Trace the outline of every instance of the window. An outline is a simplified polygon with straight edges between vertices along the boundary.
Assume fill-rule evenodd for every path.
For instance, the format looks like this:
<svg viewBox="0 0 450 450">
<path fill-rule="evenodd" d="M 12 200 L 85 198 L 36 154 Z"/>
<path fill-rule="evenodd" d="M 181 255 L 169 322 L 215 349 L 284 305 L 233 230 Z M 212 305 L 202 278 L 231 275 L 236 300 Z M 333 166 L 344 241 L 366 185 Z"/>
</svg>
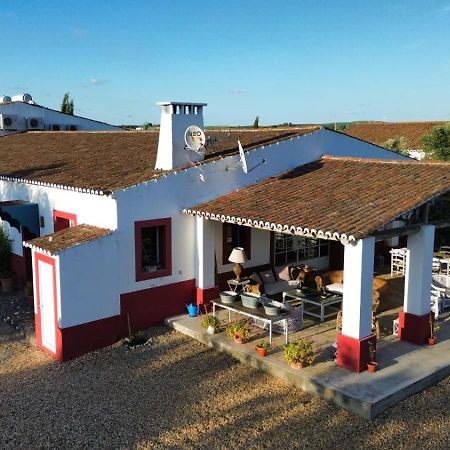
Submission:
<svg viewBox="0 0 450 450">
<path fill-rule="evenodd" d="M 224 223 L 223 226 L 223 264 L 229 264 L 228 258 L 230 255 L 234 247 L 243 247 L 245 251 L 247 258 L 251 260 L 251 228 L 249 227 L 237 225 L 236 224 Z"/>
<path fill-rule="evenodd" d="M 70 227 L 77 226 L 77 216 L 74 214 L 55 210 L 53 212 L 54 232 L 60 231 Z"/>
<path fill-rule="evenodd" d="M 159 219 L 157 220 L 141 221 L 135 223 L 135 248 L 136 270 L 136 281 L 141 281 L 149 279 L 171 275 L 172 270 L 171 265 L 171 219 Z"/>
<path fill-rule="evenodd" d="M 275 265 L 277 266 L 287 264 L 296 263 L 308 259 L 325 256 L 329 255 L 329 242 L 326 240 L 311 238 L 280 233 L 275 233 Z"/>
</svg>

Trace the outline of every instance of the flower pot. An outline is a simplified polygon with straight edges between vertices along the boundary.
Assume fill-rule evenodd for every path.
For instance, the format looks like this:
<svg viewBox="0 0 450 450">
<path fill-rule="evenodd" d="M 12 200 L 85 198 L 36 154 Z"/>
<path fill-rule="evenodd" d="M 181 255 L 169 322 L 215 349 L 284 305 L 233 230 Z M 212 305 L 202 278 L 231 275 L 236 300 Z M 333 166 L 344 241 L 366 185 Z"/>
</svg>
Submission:
<svg viewBox="0 0 450 450">
<path fill-rule="evenodd" d="M 13 279 L 11 278 L 4 278 L 0 279 L 2 290 L 4 293 L 8 293 L 13 291 Z"/>
<path fill-rule="evenodd" d="M 432 337 L 428 338 L 428 345 L 435 345 L 437 341 L 436 337 Z"/>
<path fill-rule="evenodd" d="M 229 304 L 234 303 L 237 298 L 238 298 L 238 294 L 236 292 L 230 291 L 224 291 L 219 293 L 222 303 Z"/>
<path fill-rule="evenodd" d="M 245 307 L 253 309 L 259 308 L 258 307 L 260 303 L 260 296 L 255 294 L 249 293 L 241 293 L 241 297 L 242 305 Z"/>
<path fill-rule="evenodd" d="M 214 333 L 215 335 L 215 327 L 210 325 L 211 326 L 208 326 L 206 330 L 207 334 L 213 335 Z"/>
<path fill-rule="evenodd" d="M 264 357 L 267 355 L 267 350 L 266 348 L 258 347 L 257 345 L 256 350 L 259 356 Z"/>
<path fill-rule="evenodd" d="M 373 361 L 372 361 L 367 364 L 367 368 L 369 372 L 373 373 L 377 371 L 377 363 Z"/>
<path fill-rule="evenodd" d="M 295 369 L 299 369 L 303 367 L 303 364 L 299 362 L 297 363 L 290 363 L 290 366 Z"/>
<path fill-rule="evenodd" d="M 235 342 L 239 344 L 242 344 L 243 343 L 243 339 L 239 336 L 235 336 L 234 339 Z"/>
</svg>

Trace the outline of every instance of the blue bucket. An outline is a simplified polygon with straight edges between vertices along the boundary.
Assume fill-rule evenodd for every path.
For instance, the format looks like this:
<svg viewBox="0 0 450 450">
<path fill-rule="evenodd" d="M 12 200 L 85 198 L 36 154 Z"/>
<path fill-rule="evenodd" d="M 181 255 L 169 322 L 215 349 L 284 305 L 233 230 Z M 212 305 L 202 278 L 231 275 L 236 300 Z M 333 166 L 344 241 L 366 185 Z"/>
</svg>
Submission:
<svg viewBox="0 0 450 450">
<path fill-rule="evenodd" d="M 191 317 L 195 317 L 198 315 L 199 311 L 199 310 L 198 306 L 192 303 L 188 305 L 186 305 L 188 312 L 189 316 Z"/>
</svg>

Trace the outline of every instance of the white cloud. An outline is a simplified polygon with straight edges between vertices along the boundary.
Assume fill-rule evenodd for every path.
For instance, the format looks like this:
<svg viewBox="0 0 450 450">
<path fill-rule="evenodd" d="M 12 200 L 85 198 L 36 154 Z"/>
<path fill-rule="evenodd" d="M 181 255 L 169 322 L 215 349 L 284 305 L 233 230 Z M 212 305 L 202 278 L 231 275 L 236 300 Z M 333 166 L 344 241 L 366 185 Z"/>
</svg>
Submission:
<svg viewBox="0 0 450 450">
<path fill-rule="evenodd" d="M 107 81 L 94 78 L 92 78 L 89 80 L 89 84 L 95 86 L 101 85 L 106 83 L 105 82 Z"/>
</svg>

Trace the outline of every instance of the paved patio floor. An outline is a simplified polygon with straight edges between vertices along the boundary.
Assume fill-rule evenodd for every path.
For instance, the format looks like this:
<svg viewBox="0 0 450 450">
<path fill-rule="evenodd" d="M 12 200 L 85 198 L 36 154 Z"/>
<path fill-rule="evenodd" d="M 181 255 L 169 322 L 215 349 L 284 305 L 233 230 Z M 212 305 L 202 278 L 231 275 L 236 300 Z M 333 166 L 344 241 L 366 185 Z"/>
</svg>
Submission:
<svg viewBox="0 0 450 450">
<path fill-rule="evenodd" d="M 223 331 L 211 336 L 201 327 L 201 317 L 192 318 L 186 315 L 181 315 L 166 319 L 166 324 L 176 330 L 252 366 L 264 371 L 288 383 L 333 402 L 339 406 L 369 419 L 373 418 L 392 405 L 450 375 L 450 316 L 441 320 L 437 346 L 419 346 L 398 340 L 396 336 L 390 335 L 384 336 L 378 343 L 377 358 L 379 370 L 375 373 L 364 372 L 357 374 L 337 366 L 334 360 L 334 349 L 332 345 L 336 338 L 335 321 L 331 320 L 320 324 L 306 320 L 305 329 L 290 336 L 290 340 L 301 338 L 308 338 L 316 349 L 318 357 L 314 365 L 300 369 L 293 369 L 285 361 L 283 353 L 284 335 L 276 335 L 271 349 L 265 358 L 259 357 L 255 351 L 255 345 L 260 337 L 267 337 L 267 332 L 254 327 L 250 341 L 245 344 L 237 344 L 231 341 Z M 397 312 L 391 310 L 383 313 L 390 325 Z M 228 314 L 221 309 L 219 316 L 224 324 L 228 321 Z M 384 325 L 384 332 L 389 331 L 389 326 Z"/>
</svg>

